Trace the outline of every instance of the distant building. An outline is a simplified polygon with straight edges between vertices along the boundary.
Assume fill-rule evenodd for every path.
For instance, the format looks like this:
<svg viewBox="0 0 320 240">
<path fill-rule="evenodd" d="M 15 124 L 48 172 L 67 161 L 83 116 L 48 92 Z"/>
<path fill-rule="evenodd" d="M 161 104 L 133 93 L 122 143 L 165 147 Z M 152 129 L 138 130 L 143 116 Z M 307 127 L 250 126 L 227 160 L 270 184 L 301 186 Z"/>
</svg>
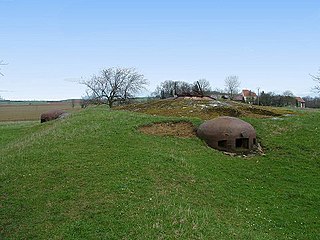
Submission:
<svg viewBox="0 0 320 240">
<path fill-rule="evenodd" d="M 243 94 L 238 94 L 240 95 L 236 95 L 233 97 L 233 101 L 237 101 L 242 102 L 244 101 L 244 99 L 242 95 Z"/>
<path fill-rule="evenodd" d="M 257 98 L 256 92 L 255 94 L 254 92 L 250 90 L 245 89 L 241 91 L 243 92 L 242 93 L 243 101 L 247 103 L 254 103 L 254 102 Z"/>
<path fill-rule="evenodd" d="M 296 107 L 303 108 L 305 108 L 305 101 L 300 97 L 296 97 Z"/>
</svg>

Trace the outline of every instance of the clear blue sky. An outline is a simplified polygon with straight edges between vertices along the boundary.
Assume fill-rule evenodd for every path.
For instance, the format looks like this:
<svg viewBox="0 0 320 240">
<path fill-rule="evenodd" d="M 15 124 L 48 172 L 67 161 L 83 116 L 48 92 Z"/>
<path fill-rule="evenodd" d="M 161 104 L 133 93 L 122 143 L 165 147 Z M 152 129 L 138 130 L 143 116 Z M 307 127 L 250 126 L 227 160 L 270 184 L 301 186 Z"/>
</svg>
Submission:
<svg viewBox="0 0 320 240">
<path fill-rule="evenodd" d="M 84 94 L 85 88 L 71 81 L 82 77 L 87 78 L 104 68 L 113 66 L 136 67 L 150 82 L 149 88 L 151 92 L 162 81 L 170 79 L 192 82 L 200 78 L 209 80 L 213 88 L 224 88 L 224 79 L 229 75 L 238 75 L 241 82 L 241 88 L 247 88 L 255 91 L 259 86 L 261 90 L 280 92 L 290 90 L 297 95 L 307 95 L 314 84 L 309 75 L 317 72 L 320 66 L 320 0 L 314 0 L 163 0 L 159 1 L 145 0 L 119 0 L 115 1 L 79 0 L 57 0 L 53 1 L 39 0 L 0 0 L 0 60 L 4 60 L 9 65 L 0 67 L 5 76 L 0 78 L 0 95 L 7 99 L 56 99 L 79 98 Z"/>
</svg>

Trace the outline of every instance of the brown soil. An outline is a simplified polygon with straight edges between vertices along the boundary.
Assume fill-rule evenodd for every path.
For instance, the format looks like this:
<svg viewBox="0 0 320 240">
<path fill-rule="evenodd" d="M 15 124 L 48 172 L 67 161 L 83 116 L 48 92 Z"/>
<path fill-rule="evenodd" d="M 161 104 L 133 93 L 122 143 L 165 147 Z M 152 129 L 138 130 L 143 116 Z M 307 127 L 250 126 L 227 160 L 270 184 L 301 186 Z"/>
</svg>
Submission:
<svg viewBox="0 0 320 240">
<path fill-rule="evenodd" d="M 192 123 L 188 122 L 163 122 L 159 123 L 155 123 L 150 125 L 141 126 L 139 129 L 140 132 L 151 135 L 170 136 L 174 136 L 186 138 L 195 136 L 195 128 Z"/>
</svg>

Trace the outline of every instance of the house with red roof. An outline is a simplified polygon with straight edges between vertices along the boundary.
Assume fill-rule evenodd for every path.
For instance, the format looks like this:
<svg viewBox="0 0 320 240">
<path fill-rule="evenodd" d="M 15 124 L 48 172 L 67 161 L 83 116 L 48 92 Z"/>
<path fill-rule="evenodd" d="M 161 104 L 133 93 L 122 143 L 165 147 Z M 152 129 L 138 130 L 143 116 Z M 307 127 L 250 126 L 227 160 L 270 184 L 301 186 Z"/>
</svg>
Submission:
<svg viewBox="0 0 320 240">
<path fill-rule="evenodd" d="M 296 106 L 300 108 L 305 108 L 305 101 L 300 97 L 296 97 Z"/>
<path fill-rule="evenodd" d="M 256 93 L 250 90 L 245 89 L 243 90 L 242 91 L 242 95 L 244 102 L 249 103 L 254 103 L 257 98 L 257 97 Z"/>
</svg>

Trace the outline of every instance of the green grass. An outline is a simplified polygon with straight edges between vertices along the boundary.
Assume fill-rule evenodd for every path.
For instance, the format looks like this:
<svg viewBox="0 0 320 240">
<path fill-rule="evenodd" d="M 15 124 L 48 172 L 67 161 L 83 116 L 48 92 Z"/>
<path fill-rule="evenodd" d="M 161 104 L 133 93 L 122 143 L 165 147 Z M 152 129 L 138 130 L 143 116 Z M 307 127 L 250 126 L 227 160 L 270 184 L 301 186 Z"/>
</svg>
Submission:
<svg viewBox="0 0 320 240">
<path fill-rule="evenodd" d="M 311 112 L 303 115 L 277 119 L 245 119 L 253 124 L 258 133 L 258 137 L 266 151 L 266 156 L 258 156 L 250 158 L 232 157 L 211 149 L 197 138 L 164 137 L 145 135 L 137 131 L 137 126 L 160 121 L 179 120 L 179 118 L 155 116 L 122 111 L 109 111 L 102 107 L 85 110 L 61 121 L 55 121 L 41 124 L 33 122 L 0 125 L 1 136 L 0 147 L 0 239 L 318 239 L 320 232 L 320 174 L 319 146 L 320 142 L 319 112 Z M 201 119 L 189 118 L 196 125 L 201 124 Z"/>
<path fill-rule="evenodd" d="M 39 125 L 39 124 L 35 122 L 29 121 L 28 122 L 24 121 L 25 122 L 0 122 L 0 148 L 2 148 L 10 142 L 32 133 L 36 127 L 37 129 Z"/>
</svg>

